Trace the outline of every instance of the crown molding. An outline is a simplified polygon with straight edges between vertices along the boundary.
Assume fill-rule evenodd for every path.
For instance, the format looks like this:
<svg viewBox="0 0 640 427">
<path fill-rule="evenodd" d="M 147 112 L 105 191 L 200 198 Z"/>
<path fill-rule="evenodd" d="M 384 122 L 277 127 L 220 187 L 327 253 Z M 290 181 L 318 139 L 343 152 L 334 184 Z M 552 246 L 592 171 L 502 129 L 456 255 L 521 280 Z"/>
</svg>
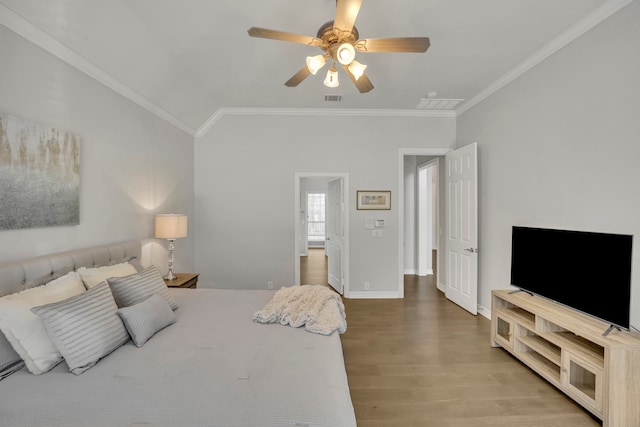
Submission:
<svg viewBox="0 0 640 427">
<path fill-rule="evenodd" d="M 337 116 L 360 117 L 414 117 L 437 118 L 454 118 L 466 112 L 498 91 L 565 46 L 635 0 L 609 0 L 542 48 L 464 103 L 456 110 L 442 110 L 438 111 L 422 110 L 353 109 L 260 108 L 247 108 L 227 107 L 219 108 L 196 130 L 112 76 L 5 6 L 0 3 L 0 23 L 24 38 L 80 71 L 186 133 L 197 138 L 203 137 L 222 117 L 229 115 L 269 115 L 292 116 Z"/>
<path fill-rule="evenodd" d="M 411 117 L 434 118 L 455 118 L 457 113 L 453 110 L 425 110 L 359 109 L 337 108 L 313 109 L 315 108 L 253 108 L 231 107 L 221 107 L 211 116 L 210 116 L 196 132 L 196 138 L 202 137 L 221 119 L 226 116 L 235 115 L 247 115 L 293 116 L 354 117 Z"/>
<path fill-rule="evenodd" d="M 24 38 L 109 88 L 188 134 L 194 136 L 195 130 L 173 115 L 132 89 L 74 51 L 70 49 L 5 6 L 0 4 L 0 23 Z"/>
<path fill-rule="evenodd" d="M 458 117 L 489 97 L 567 45 L 630 3 L 635 0 L 609 0 L 571 27 L 511 70 L 504 74 L 484 89 L 457 108 L 456 111 Z"/>
</svg>

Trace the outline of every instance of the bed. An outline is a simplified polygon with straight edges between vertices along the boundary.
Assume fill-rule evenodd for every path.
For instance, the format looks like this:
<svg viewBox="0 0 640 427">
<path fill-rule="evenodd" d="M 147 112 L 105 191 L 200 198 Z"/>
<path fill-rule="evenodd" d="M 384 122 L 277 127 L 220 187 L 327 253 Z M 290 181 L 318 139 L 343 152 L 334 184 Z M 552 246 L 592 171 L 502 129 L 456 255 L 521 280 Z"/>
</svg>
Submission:
<svg viewBox="0 0 640 427">
<path fill-rule="evenodd" d="M 252 315 L 269 301 L 275 291 L 248 290 L 186 289 L 172 288 L 168 290 L 179 306 L 174 313 L 177 322 L 161 330 L 139 349 L 130 340 L 80 375 L 70 373 L 65 361 L 42 375 L 33 375 L 24 368 L 0 381 L 0 426 L 169 426 L 280 427 L 289 426 L 328 427 L 355 426 L 356 422 L 348 386 L 339 333 L 325 336 L 277 324 L 260 324 L 252 321 Z M 37 286 L 74 269 L 122 263 L 141 254 L 141 242 L 136 241 L 62 253 L 15 262 L 0 264 L 0 297 Z"/>
</svg>

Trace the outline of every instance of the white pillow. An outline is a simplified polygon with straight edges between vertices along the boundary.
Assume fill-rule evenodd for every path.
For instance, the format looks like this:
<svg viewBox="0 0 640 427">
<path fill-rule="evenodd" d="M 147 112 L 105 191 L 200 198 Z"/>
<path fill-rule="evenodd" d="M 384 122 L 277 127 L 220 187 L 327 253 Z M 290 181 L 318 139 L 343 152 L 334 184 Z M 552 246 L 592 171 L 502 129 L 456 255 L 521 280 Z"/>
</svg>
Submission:
<svg viewBox="0 0 640 427">
<path fill-rule="evenodd" d="M 88 290 L 109 278 L 116 277 L 122 277 L 138 273 L 136 269 L 131 263 L 124 263 L 108 266 L 93 268 L 80 267 L 77 271 Z"/>
<path fill-rule="evenodd" d="M 0 328 L 13 348 L 20 356 L 31 373 L 38 374 L 46 372 L 62 361 L 62 356 L 49 337 L 42 321 L 38 316 L 31 312 L 31 308 L 63 300 L 85 292 L 85 288 L 78 274 L 71 272 L 66 275 L 52 281 L 44 285 L 0 298 Z"/>
</svg>

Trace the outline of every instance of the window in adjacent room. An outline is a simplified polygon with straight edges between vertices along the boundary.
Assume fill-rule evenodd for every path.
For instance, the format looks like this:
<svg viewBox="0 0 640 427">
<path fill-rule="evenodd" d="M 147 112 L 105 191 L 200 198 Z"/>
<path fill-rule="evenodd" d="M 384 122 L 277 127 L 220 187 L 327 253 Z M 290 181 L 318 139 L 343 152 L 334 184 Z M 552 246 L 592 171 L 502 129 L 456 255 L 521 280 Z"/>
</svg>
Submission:
<svg viewBox="0 0 640 427">
<path fill-rule="evenodd" d="M 307 193 L 307 213 L 308 217 L 307 224 L 307 231 L 309 246 L 324 246 L 326 225 L 325 220 L 326 216 L 325 209 L 325 193 Z"/>
</svg>

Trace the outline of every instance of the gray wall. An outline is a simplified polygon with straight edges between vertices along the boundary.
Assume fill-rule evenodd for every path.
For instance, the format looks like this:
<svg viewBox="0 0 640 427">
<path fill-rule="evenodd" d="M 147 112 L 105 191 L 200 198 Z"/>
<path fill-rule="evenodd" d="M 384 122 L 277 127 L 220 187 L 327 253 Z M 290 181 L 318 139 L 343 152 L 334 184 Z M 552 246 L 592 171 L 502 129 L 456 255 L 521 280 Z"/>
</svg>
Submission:
<svg viewBox="0 0 640 427">
<path fill-rule="evenodd" d="M 370 282 L 372 292 L 395 292 L 398 288 L 398 211 L 396 206 L 398 185 L 398 149 L 417 147 L 449 148 L 453 146 L 455 139 L 455 118 L 446 118 L 259 116 L 226 116 L 204 137 L 196 142 L 195 152 L 196 244 L 196 268 L 201 274 L 203 286 L 226 288 L 266 288 L 267 281 L 273 280 L 276 288 L 294 283 L 294 173 L 299 172 L 345 172 L 350 174 L 349 202 L 350 232 L 350 291 L 364 291 L 364 281 Z M 366 211 L 355 210 L 355 190 L 392 190 L 392 211 L 378 211 L 376 218 L 385 219 L 386 227 L 382 238 L 372 239 L 370 230 L 364 230 Z"/>
<path fill-rule="evenodd" d="M 68 130 L 81 136 L 81 167 L 80 222 L 79 226 L 5 231 L 0 231 L 0 261 L 19 259 L 58 251 L 126 240 L 151 237 L 153 233 L 153 216 L 155 212 L 186 213 L 193 217 L 193 138 L 177 129 L 0 25 L 0 111 L 36 122 Z M 178 271 L 194 271 L 192 238 L 176 240 L 176 266 Z M 145 246 L 146 263 L 154 263 L 166 269 L 166 242 L 151 241 Z"/>
<path fill-rule="evenodd" d="M 511 225 L 523 225 L 632 234 L 636 236 L 633 260 L 633 297 L 632 320 L 636 327 L 640 327 L 640 183 L 640 24 L 640 1 L 632 3 L 479 105 L 457 118 L 458 145 L 479 141 L 479 229 L 480 237 L 479 272 L 479 303 L 489 309 L 491 289 L 507 288 L 509 283 Z M 608 268 L 602 265 L 584 268 Z M 602 283 L 603 292 L 608 284 Z"/>
</svg>

